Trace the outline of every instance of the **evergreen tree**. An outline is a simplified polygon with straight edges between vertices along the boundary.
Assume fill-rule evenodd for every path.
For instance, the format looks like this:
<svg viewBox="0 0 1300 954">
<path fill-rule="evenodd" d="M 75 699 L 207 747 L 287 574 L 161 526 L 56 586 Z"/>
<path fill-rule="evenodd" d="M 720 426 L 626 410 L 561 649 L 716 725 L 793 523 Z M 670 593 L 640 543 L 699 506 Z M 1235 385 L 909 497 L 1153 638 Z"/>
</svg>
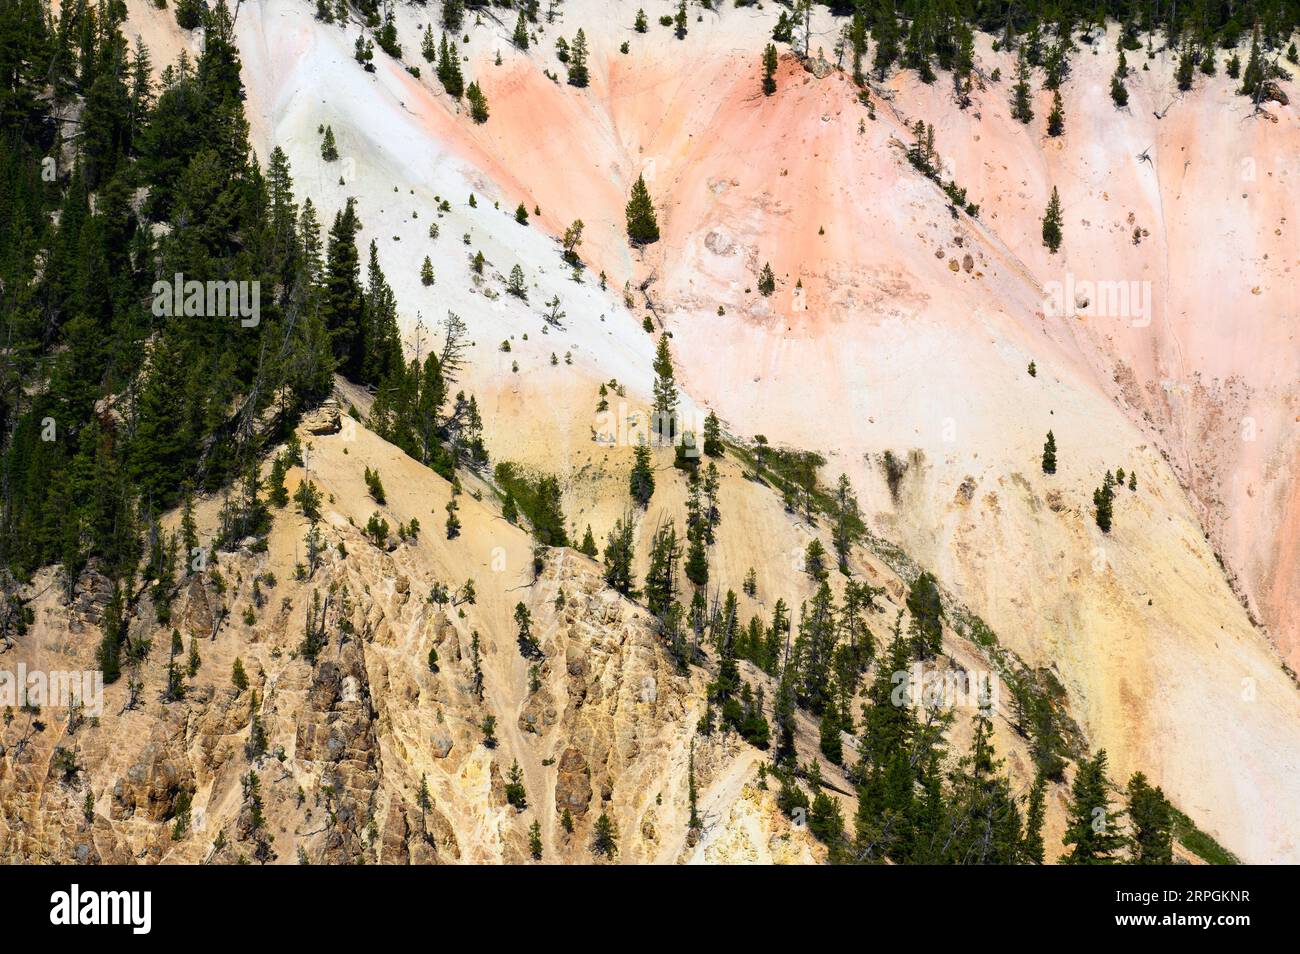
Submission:
<svg viewBox="0 0 1300 954">
<path fill-rule="evenodd" d="M 677 11 L 673 18 L 674 26 L 674 34 L 678 40 L 682 40 L 687 36 L 687 21 L 686 0 L 679 0 Z"/>
<path fill-rule="evenodd" d="M 1063 864 L 1113 864 L 1120 860 L 1119 855 L 1125 841 L 1119 822 L 1122 813 L 1112 812 L 1110 800 L 1110 783 L 1106 773 L 1107 761 L 1105 750 L 1100 750 L 1094 758 L 1080 761 L 1072 787 L 1070 801 L 1067 811 L 1067 827 L 1063 841 L 1069 850 L 1058 859 Z"/>
<path fill-rule="evenodd" d="M 1260 29 L 1257 21 L 1253 31 L 1250 52 L 1245 69 L 1241 76 L 1242 84 L 1238 90 L 1239 94 L 1250 97 L 1258 105 L 1262 98 L 1266 87 L 1266 67 L 1264 63 L 1260 43 Z"/>
<path fill-rule="evenodd" d="M 533 634 L 531 628 L 532 617 L 524 603 L 520 602 L 515 606 L 514 617 L 517 627 L 517 640 L 521 655 L 526 659 L 542 659 L 542 654 L 540 646 Z"/>
<path fill-rule="evenodd" d="M 348 198 L 343 210 L 337 214 L 330 230 L 321 311 L 331 341 L 334 356 L 344 374 L 356 380 L 360 377 L 366 346 L 363 323 L 364 302 L 360 281 L 359 257 L 354 238 L 362 225 L 356 215 L 354 199 Z"/>
<path fill-rule="evenodd" d="M 758 289 L 761 294 L 766 297 L 771 296 L 775 290 L 775 277 L 771 268 L 770 263 L 765 263 L 758 280 Z"/>
<path fill-rule="evenodd" d="M 692 530 L 688 535 L 687 555 L 684 570 L 688 579 L 695 585 L 702 587 L 707 584 L 709 575 L 707 554 L 702 533 L 697 530 Z"/>
<path fill-rule="evenodd" d="M 617 828 L 606 813 L 602 811 L 593 828 L 593 839 L 591 847 L 592 853 L 611 860 L 617 853 L 617 841 L 618 835 Z"/>
<path fill-rule="evenodd" d="M 893 0 L 878 0 L 872 31 L 876 46 L 873 65 L 878 80 L 883 81 L 889 69 L 897 59 L 899 54 L 899 28 Z"/>
<path fill-rule="evenodd" d="M 706 417 L 704 425 L 703 452 L 706 456 L 717 458 L 723 457 L 724 449 L 721 433 L 720 422 L 715 412 L 711 410 Z"/>
<path fill-rule="evenodd" d="M 1112 77 L 1110 89 L 1110 95 L 1117 108 L 1122 108 L 1128 105 L 1128 93 L 1124 83 L 1128 71 L 1124 50 L 1120 48 L 1116 70 Z"/>
<path fill-rule="evenodd" d="M 519 264 L 515 264 L 512 268 L 509 280 L 507 284 L 507 292 L 513 296 L 525 301 L 527 300 L 527 291 L 525 278 L 522 268 Z"/>
<path fill-rule="evenodd" d="M 848 559 L 853 546 L 866 530 L 857 500 L 847 476 L 841 473 L 832 502 L 832 539 L 839 570 L 845 575 L 849 574 Z"/>
<path fill-rule="evenodd" d="M 324 161 L 330 162 L 338 160 L 338 154 L 334 136 L 331 126 L 326 126 L 321 148 L 321 156 Z"/>
<path fill-rule="evenodd" d="M 621 517 L 616 522 L 614 527 L 608 535 L 603 555 L 604 565 L 604 579 L 607 585 L 625 596 L 633 595 L 632 573 L 634 525 L 630 517 Z M 591 547 L 593 557 L 595 545 L 593 540 Z M 590 528 L 588 528 L 588 539 L 590 536 Z"/>
<path fill-rule="evenodd" d="M 1178 89 L 1184 93 L 1192 89 L 1195 63 L 1195 55 L 1190 37 L 1184 41 L 1179 56 L 1175 76 Z"/>
<path fill-rule="evenodd" d="M 438 60 L 435 70 L 436 75 L 447 93 L 457 100 L 465 93 L 463 76 L 460 64 L 460 56 L 448 39 L 447 33 L 443 32 L 438 50 Z"/>
<path fill-rule="evenodd" d="M 1025 830 L 1021 853 L 1023 862 L 1031 864 L 1042 864 L 1044 860 L 1043 826 L 1045 815 L 1046 780 L 1040 771 L 1036 776 L 1028 798 L 1026 813 Z"/>
<path fill-rule="evenodd" d="M 597 548 L 590 524 L 588 524 L 581 543 L 578 551 L 589 557 L 594 558 L 598 555 Z"/>
<path fill-rule="evenodd" d="M 681 557 L 681 551 L 674 525 L 670 522 L 656 530 L 652 543 L 649 564 L 645 579 L 644 589 L 647 607 L 651 613 L 662 620 L 667 619 L 676 597 L 676 575 L 678 562 Z"/>
<path fill-rule="evenodd" d="M 1041 464 L 1043 472 L 1047 474 L 1056 474 L 1056 446 L 1053 434 L 1049 429 L 1044 446 Z"/>
<path fill-rule="evenodd" d="M 1026 57 L 1026 50 L 1022 45 L 1017 64 L 1016 82 L 1013 87 L 1013 94 L 1011 106 L 1011 115 L 1026 125 L 1032 121 L 1034 115 L 1032 107 L 1029 81 L 1030 73 L 1030 67 Z"/>
<path fill-rule="evenodd" d="M 655 376 L 653 387 L 652 428 L 655 440 L 662 442 L 673 441 L 676 437 L 676 410 L 678 402 L 678 394 L 675 383 L 675 376 L 667 334 L 661 334 L 656 349 L 656 355 L 652 366 Z"/>
<path fill-rule="evenodd" d="M 919 731 L 913 712 L 905 698 L 895 701 L 895 693 L 906 690 L 910 651 L 896 622 L 893 638 L 886 650 L 867 694 L 869 705 L 865 706 L 859 745 L 860 762 L 857 773 L 860 781 L 855 829 L 855 855 L 861 861 L 875 861 L 890 857 L 909 841 L 909 820 L 913 813 L 915 771 L 912 762 L 912 747 Z"/>
<path fill-rule="evenodd" d="M 1112 526 L 1114 487 L 1114 478 L 1108 470 L 1104 478 L 1102 486 L 1096 489 L 1093 496 L 1095 519 L 1097 526 L 1105 533 L 1109 533 Z"/>
<path fill-rule="evenodd" d="M 630 198 L 626 208 L 627 233 L 632 244 L 638 247 L 659 241 L 660 233 L 652 202 L 643 177 L 639 175 L 633 186 Z"/>
<path fill-rule="evenodd" d="M 630 492 L 637 504 L 643 508 L 647 507 L 655 489 L 655 482 L 650 449 L 645 443 L 639 443 L 634 451 L 635 458 L 634 463 L 630 476 Z"/>
<path fill-rule="evenodd" d="M 1054 185 L 1052 191 L 1046 211 L 1042 220 L 1042 237 L 1043 243 L 1054 255 L 1059 249 L 1063 236 L 1063 219 L 1061 205 L 1057 189 Z"/>
<path fill-rule="evenodd" d="M 529 848 L 530 854 L 534 860 L 540 861 L 543 857 L 543 845 L 541 833 L 540 822 L 534 820 L 529 829 Z"/>
<path fill-rule="evenodd" d="M 765 96 L 770 96 L 775 93 L 777 87 L 775 79 L 775 74 L 778 67 L 778 59 L 777 50 L 774 44 L 770 43 L 765 47 L 763 58 L 763 69 L 762 90 Z"/>
<path fill-rule="evenodd" d="M 486 123 L 489 117 L 489 112 L 487 100 L 477 82 L 471 82 L 466 91 L 466 97 L 470 104 L 471 117 L 476 124 Z"/>
<path fill-rule="evenodd" d="M 1167 865 L 1172 863 L 1172 807 L 1159 787 L 1151 787 L 1143 773 L 1137 772 L 1131 778 L 1127 787 L 1128 818 L 1132 829 L 1131 842 L 1131 859 L 1133 864 L 1150 865 Z"/>
<path fill-rule="evenodd" d="M 569 84 L 576 87 L 583 88 L 587 86 L 589 81 L 587 62 L 588 52 L 586 36 L 583 30 L 579 29 L 576 34 L 570 49 L 570 54 L 567 66 Z"/>
<path fill-rule="evenodd" d="M 809 543 L 805 549 L 804 570 L 814 582 L 823 582 L 827 576 L 825 549 L 819 538 L 815 537 Z"/>
<path fill-rule="evenodd" d="M 942 650 L 942 623 L 944 612 L 935 576 L 924 570 L 911 584 L 905 604 L 912 619 L 911 626 L 913 649 L 918 658 L 933 656 Z"/>
<path fill-rule="evenodd" d="M 1056 137 L 1061 136 L 1064 130 L 1064 120 L 1062 99 L 1058 88 L 1053 93 L 1053 104 L 1048 118 L 1047 131 L 1049 136 Z"/>
<path fill-rule="evenodd" d="M 507 782 L 505 786 L 505 793 L 508 804 L 521 812 L 527 809 L 527 798 L 523 778 L 523 774 L 518 762 L 514 760 L 507 776 Z"/>
<path fill-rule="evenodd" d="M 529 39 L 527 21 L 524 12 L 521 10 L 518 16 L 512 39 L 513 44 L 520 50 L 527 50 L 529 47 Z"/>
<path fill-rule="evenodd" d="M 838 708 L 830 705 L 823 713 L 819 726 L 819 745 L 821 753 L 833 764 L 838 765 L 842 763 L 843 756 L 841 730 Z"/>
</svg>

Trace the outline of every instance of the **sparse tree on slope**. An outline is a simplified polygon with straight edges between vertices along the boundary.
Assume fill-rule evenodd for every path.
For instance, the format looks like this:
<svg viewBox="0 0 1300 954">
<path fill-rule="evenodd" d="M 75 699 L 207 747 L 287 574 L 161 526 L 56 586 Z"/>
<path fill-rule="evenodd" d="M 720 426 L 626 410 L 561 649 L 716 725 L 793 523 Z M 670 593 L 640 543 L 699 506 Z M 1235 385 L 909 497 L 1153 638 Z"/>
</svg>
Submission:
<svg viewBox="0 0 1300 954">
<path fill-rule="evenodd" d="M 643 178 L 640 174 L 633 186 L 626 210 L 627 232 L 632 245 L 641 246 L 659 241 L 660 233 L 652 201 Z"/>
<path fill-rule="evenodd" d="M 1043 244 L 1053 253 L 1058 252 L 1064 234 L 1062 230 L 1063 220 L 1061 205 L 1058 190 L 1054 185 L 1045 214 L 1042 220 L 1042 236 Z"/>
</svg>

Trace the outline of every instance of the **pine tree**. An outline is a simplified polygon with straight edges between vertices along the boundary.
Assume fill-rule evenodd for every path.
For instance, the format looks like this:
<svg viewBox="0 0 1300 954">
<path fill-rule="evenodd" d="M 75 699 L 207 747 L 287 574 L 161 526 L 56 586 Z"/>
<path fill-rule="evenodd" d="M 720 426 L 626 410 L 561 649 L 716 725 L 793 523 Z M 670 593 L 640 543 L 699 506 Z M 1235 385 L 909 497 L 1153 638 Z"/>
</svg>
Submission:
<svg viewBox="0 0 1300 954">
<path fill-rule="evenodd" d="M 375 68 L 373 64 L 373 42 L 367 39 L 363 33 L 358 35 L 354 49 L 354 57 L 358 63 L 362 65 L 367 72 L 373 72 Z"/>
<path fill-rule="evenodd" d="M 687 36 L 687 21 L 686 0 L 679 0 L 678 9 L 674 17 L 674 34 L 678 40 L 682 40 Z"/>
<path fill-rule="evenodd" d="M 771 268 L 770 263 L 765 263 L 758 280 L 758 289 L 761 294 L 766 297 L 772 295 L 775 290 L 775 277 Z"/>
<path fill-rule="evenodd" d="M 527 800 L 522 771 L 516 759 L 512 764 L 507 776 L 507 782 L 505 786 L 505 793 L 507 802 L 518 811 L 523 811 L 527 809 Z"/>
<path fill-rule="evenodd" d="M 588 85 L 589 77 L 587 62 L 588 51 L 585 33 L 581 28 L 577 31 L 570 49 L 570 56 L 567 64 L 568 78 L 568 83 L 573 86 L 583 88 Z"/>
<path fill-rule="evenodd" d="M 841 727 L 838 709 L 834 706 L 828 706 L 823 713 L 819 726 L 819 746 L 822 753 L 832 764 L 841 765 L 843 758 Z"/>
<path fill-rule="evenodd" d="M 512 268 L 509 280 L 507 286 L 507 292 L 513 296 L 525 301 L 527 300 L 527 289 L 524 274 L 522 268 L 519 264 L 515 264 Z"/>
<path fill-rule="evenodd" d="M 1040 771 L 1036 776 L 1028 797 L 1026 812 L 1025 829 L 1021 853 L 1022 861 L 1031 864 L 1042 864 L 1044 860 L 1043 826 L 1045 815 L 1046 780 Z"/>
<path fill-rule="evenodd" d="M 1125 840 L 1119 824 L 1121 813 L 1112 811 L 1110 801 L 1110 783 L 1106 775 L 1107 757 L 1104 748 L 1092 759 L 1084 759 L 1078 764 L 1067 812 L 1067 828 L 1062 842 L 1070 849 L 1058 859 L 1063 864 L 1112 864 L 1117 862 Z"/>
<path fill-rule="evenodd" d="M 819 538 L 813 537 L 805 549 L 804 570 L 814 582 L 823 582 L 827 576 L 825 549 Z"/>
<path fill-rule="evenodd" d="M 449 41 L 445 31 L 441 37 L 439 48 L 437 65 L 434 71 L 447 93 L 457 100 L 464 94 L 464 83 L 459 54 Z"/>
<path fill-rule="evenodd" d="M 332 127 L 327 125 L 325 131 L 321 147 L 321 155 L 323 160 L 329 162 L 336 161 L 339 157 L 336 146 L 334 135 L 332 131 Z"/>
<path fill-rule="evenodd" d="M 769 43 L 765 48 L 763 56 L 763 70 L 762 89 L 765 96 L 772 96 L 776 91 L 777 87 L 775 76 L 778 66 L 778 56 L 775 44 Z"/>
<path fill-rule="evenodd" d="M 632 574 L 634 523 L 630 517 L 620 517 L 608 535 L 603 555 L 604 567 L 604 579 L 607 585 L 625 596 L 633 595 Z M 591 543 L 591 556 L 595 555 L 594 539 Z M 590 536 L 590 527 L 584 542 L 584 548 Z"/>
<path fill-rule="evenodd" d="M 702 533 L 694 529 L 688 536 L 689 541 L 684 569 L 686 576 L 694 585 L 702 587 L 707 584 L 709 576 L 708 560 Z"/>
<path fill-rule="evenodd" d="M 1250 97 L 1258 104 L 1266 86 L 1266 70 L 1260 45 L 1260 29 L 1257 21 L 1254 27 L 1250 52 L 1245 69 L 1241 76 L 1242 84 L 1238 90 L 1239 94 Z"/>
<path fill-rule="evenodd" d="M 862 519 L 860 509 L 847 475 L 841 473 L 832 502 L 832 540 L 840 572 L 845 575 L 849 574 L 848 560 L 853 546 L 865 531 L 865 525 Z"/>
<path fill-rule="evenodd" d="M 660 237 L 659 229 L 653 205 L 643 177 L 639 175 L 632 188 L 630 198 L 626 208 L 627 233 L 632 244 L 638 247 L 658 241 Z"/>
<path fill-rule="evenodd" d="M 1042 222 L 1042 237 L 1043 243 L 1054 254 L 1059 250 L 1063 236 L 1063 219 L 1061 205 L 1058 190 L 1054 185 Z"/>
<path fill-rule="evenodd" d="M 593 841 L 590 849 L 594 854 L 603 856 L 608 859 L 612 859 L 618 852 L 617 841 L 618 835 L 617 828 L 606 813 L 602 811 L 593 828 Z"/>
<path fill-rule="evenodd" d="M 636 33 L 646 34 L 648 27 L 648 23 L 646 14 L 644 9 L 638 9 L 634 23 L 634 29 Z"/>
<path fill-rule="evenodd" d="M 363 330 L 363 297 L 360 281 L 359 257 L 354 238 L 362 225 L 356 215 L 354 199 L 348 198 L 343 210 L 336 215 L 330 231 L 321 312 L 331 339 L 333 354 L 343 374 L 355 380 L 359 378 L 365 346 Z"/>
<path fill-rule="evenodd" d="M 906 601 L 907 609 L 911 617 L 911 630 L 913 650 L 918 659 L 938 655 L 942 648 L 942 624 L 944 612 L 936 578 L 929 571 L 923 571 L 911 584 Z"/>
<path fill-rule="evenodd" d="M 533 859 L 539 861 L 543 859 L 543 846 L 540 823 L 534 819 L 529 829 L 529 850 Z"/>
<path fill-rule="evenodd" d="M 590 524 L 588 524 L 578 551 L 589 557 L 594 558 L 599 554 L 597 548 Z"/>
<path fill-rule="evenodd" d="M 1053 433 L 1049 430 L 1044 446 L 1041 464 L 1043 472 L 1047 474 L 1056 474 L 1056 446 Z"/>
<path fill-rule="evenodd" d="M 420 277 L 422 285 L 428 287 L 434 285 L 435 277 L 433 267 L 430 257 L 425 255 L 421 268 Z"/>
<path fill-rule="evenodd" d="M 206 6 L 203 0 L 176 0 L 175 15 L 177 23 L 182 29 L 189 30 L 195 29 L 201 25 L 206 11 Z"/>
<path fill-rule="evenodd" d="M 715 412 L 711 409 L 705 420 L 702 451 L 705 455 L 714 458 L 721 458 L 725 452 L 721 434 L 720 422 Z"/>
<path fill-rule="evenodd" d="M 1128 71 L 1124 51 L 1121 47 L 1119 54 L 1116 70 L 1112 77 L 1110 89 L 1110 95 L 1117 108 L 1122 108 L 1128 105 L 1128 93 L 1124 83 Z"/>
<path fill-rule="evenodd" d="M 1195 58 L 1191 39 L 1189 36 L 1184 42 L 1179 55 L 1175 76 L 1178 89 L 1183 92 L 1189 91 L 1193 85 Z"/>
<path fill-rule="evenodd" d="M 241 659 L 237 657 L 233 663 L 232 672 L 232 683 L 238 692 L 242 692 L 248 688 L 249 682 L 244 668 Z"/>
<path fill-rule="evenodd" d="M 1026 57 L 1025 49 L 1022 45 L 1017 64 L 1016 82 L 1013 87 L 1013 93 L 1011 115 L 1027 126 L 1032 120 L 1034 115 L 1032 107 L 1029 82 L 1030 74 L 1030 67 Z"/>
<path fill-rule="evenodd" d="M 889 69 L 898 58 L 899 50 L 899 28 L 893 0 L 878 0 L 872 30 L 873 38 L 876 43 L 876 50 L 873 61 L 873 67 L 877 75 L 877 79 L 883 81 Z"/>
<path fill-rule="evenodd" d="M 1114 478 L 1108 470 L 1104 478 L 1102 486 L 1094 490 L 1093 500 L 1096 524 L 1103 533 L 1109 533 L 1112 526 L 1114 487 Z"/>
<path fill-rule="evenodd" d="M 1053 92 L 1053 106 L 1048 118 L 1047 131 L 1049 136 L 1056 137 L 1061 136 L 1064 130 L 1063 104 L 1059 88 Z"/>
<path fill-rule="evenodd" d="M 634 464 L 629 477 L 631 495 L 638 505 L 643 508 L 647 507 L 655 489 L 655 482 L 650 449 L 645 443 L 640 443 L 634 450 Z"/>
<path fill-rule="evenodd" d="M 1137 772 L 1131 778 L 1127 787 L 1128 818 L 1132 829 L 1131 842 L 1131 860 L 1133 864 L 1148 865 L 1167 865 L 1172 863 L 1172 807 L 1159 787 L 1152 788 L 1143 773 Z"/>
<path fill-rule="evenodd" d="M 875 678 L 866 693 L 869 704 L 864 707 L 862 729 L 858 746 L 860 761 L 857 774 L 861 780 L 855 828 L 855 854 L 862 861 L 872 861 L 890 857 L 897 846 L 905 845 L 908 838 L 908 819 L 911 815 L 916 773 L 912 765 L 912 747 L 918 728 L 915 717 L 905 698 L 896 700 L 896 693 L 906 687 L 906 678 L 911 654 L 896 622 L 893 637 L 880 662 Z M 905 682 L 900 686 L 895 685 L 900 673 Z"/>
<path fill-rule="evenodd" d="M 678 393 L 676 387 L 672 360 L 667 334 L 661 334 L 656 349 L 656 355 L 652 366 L 655 376 L 653 387 L 652 425 L 655 440 L 660 442 L 673 441 L 676 437 Z"/>
<path fill-rule="evenodd" d="M 645 599 L 648 610 L 661 620 L 666 620 L 675 601 L 677 591 L 676 574 L 681 551 L 674 525 L 671 521 L 657 529 L 652 541 L 649 563 L 644 584 Z"/>
<path fill-rule="evenodd" d="M 520 50 L 527 50 L 529 47 L 529 37 L 526 17 L 523 11 L 521 10 L 517 19 L 512 39 L 513 44 Z"/>
<path fill-rule="evenodd" d="M 476 124 L 486 123 L 489 117 L 489 112 L 487 100 L 477 82 L 471 82 L 466 91 L 466 97 L 470 104 L 471 117 Z"/>
<path fill-rule="evenodd" d="M 527 659 L 542 659 L 542 654 L 540 646 L 532 632 L 531 626 L 532 620 L 531 615 L 524 603 L 520 602 L 515 606 L 514 617 L 517 628 L 517 640 L 521 656 Z"/>
</svg>

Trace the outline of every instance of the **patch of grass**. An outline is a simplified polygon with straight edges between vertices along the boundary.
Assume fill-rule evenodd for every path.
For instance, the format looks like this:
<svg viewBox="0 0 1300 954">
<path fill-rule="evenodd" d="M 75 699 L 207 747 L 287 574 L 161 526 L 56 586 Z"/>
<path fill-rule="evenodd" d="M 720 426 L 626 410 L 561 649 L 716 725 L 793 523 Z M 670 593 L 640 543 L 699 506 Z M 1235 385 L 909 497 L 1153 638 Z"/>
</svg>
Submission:
<svg viewBox="0 0 1300 954">
<path fill-rule="evenodd" d="M 1220 845 L 1210 836 L 1199 829 L 1192 820 L 1178 809 L 1174 808 L 1173 813 L 1174 824 L 1173 831 L 1175 838 L 1185 847 L 1208 864 L 1217 865 L 1233 865 L 1240 864 L 1240 860 L 1232 853 Z"/>
</svg>

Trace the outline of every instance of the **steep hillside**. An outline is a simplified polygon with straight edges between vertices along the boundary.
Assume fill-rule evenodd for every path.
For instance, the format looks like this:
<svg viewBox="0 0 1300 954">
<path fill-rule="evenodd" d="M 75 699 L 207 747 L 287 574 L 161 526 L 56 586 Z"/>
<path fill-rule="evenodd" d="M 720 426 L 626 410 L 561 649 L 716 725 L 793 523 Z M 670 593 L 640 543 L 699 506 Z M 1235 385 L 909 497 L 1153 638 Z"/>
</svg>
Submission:
<svg viewBox="0 0 1300 954">
<path fill-rule="evenodd" d="M 458 315 L 470 339 L 455 386 L 477 397 L 490 463 L 558 477 L 571 545 L 635 515 L 633 577 L 646 579 L 655 532 L 689 513 L 691 488 L 670 447 L 651 452 L 656 491 L 644 511 L 627 494 L 636 443 L 648 433 L 656 337 L 669 334 L 686 429 L 701 432 L 708 409 L 723 419 L 728 451 L 716 460 L 720 516 L 700 600 L 715 607 L 734 590 L 739 623 L 814 602 L 819 587 L 804 567 L 810 540 L 833 546 L 824 497 L 844 473 L 861 500 L 866 529 L 845 568 L 878 590 L 866 623 L 878 649 L 918 617 L 908 597 L 923 569 L 937 576 L 945 614 L 938 667 L 948 675 L 987 673 L 1045 694 L 1072 764 L 1104 748 L 1117 782 L 1144 771 L 1192 821 L 1248 862 L 1300 861 L 1300 616 L 1300 463 L 1293 218 L 1300 132 L 1296 108 L 1268 102 L 1259 116 L 1222 75 L 1177 93 L 1170 55 L 1131 52 L 1130 106 L 1118 111 L 1107 96 L 1115 30 L 1075 54 L 1064 90 L 1065 136 L 1041 135 L 1050 94 L 1035 91 L 1032 126 L 1009 115 L 1014 56 L 978 36 L 976 87 L 962 109 L 945 74 L 930 86 L 903 70 L 861 92 L 834 51 L 845 21 L 817 8 L 808 60 L 782 45 L 774 96 L 762 95 L 760 60 L 778 5 L 694 9 L 683 40 L 659 22 L 677 3 L 566 0 L 556 21 L 535 23 L 529 50 L 511 45 L 515 11 L 485 8 L 451 41 L 491 108 L 484 124 L 444 91 L 419 46 L 438 5 L 395 7 L 401 62 L 376 49 L 371 72 L 353 56 L 361 22 L 321 23 L 306 0 L 241 2 L 234 27 L 252 143 L 263 162 L 277 146 L 325 224 L 351 199 L 395 294 L 406 356 L 426 357 Z M 785 810 L 764 753 L 730 732 L 697 732 L 722 661 L 715 641 L 686 667 L 644 603 L 607 586 L 601 563 L 571 547 L 535 547 L 491 466 L 460 470 L 455 487 L 366 426 L 376 391 L 337 380 L 338 430 L 327 410 L 298 430 L 307 450 L 287 489 L 309 478 L 323 493 L 319 563 L 307 554 L 310 523 L 295 503 L 277 511 L 265 547 L 254 538 L 183 583 L 170 625 L 143 608 L 128 637 L 153 644 L 136 673 L 146 690 L 132 706 L 130 678 L 110 686 L 102 715 L 61 721 L 22 710 L 5 725 L 0 770 L 0 858 L 29 861 L 527 862 L 588 862 L 601 814 L 615 826 L 621 862 L 825 862 L 828 848 Z M 91 567 L 67 602 L 55 567 L 23 587 L 35 622 L 5 658 L 47 668 L 92 668 L 112 585 Z M 820 755 L 818 721 L 798 714 L 797 759 L 853 827 L 858 735 L 843 732 L 843 766 Z M 992 734 L 1016 798 L 1027 798 L 1041 754 L 1009 690 L 995 705 Z M 203 40 L 153 3 L 129 0 L 125 30 L 150 46 L 155 73 Z M 754 456 L 765 446 L 820 453 L 818 505 L 801 512 L 781 457 L 766 472 Z M 973 215 L 907 161 L 916 121 L 932 124 L 943 177 L 966 189 Z M 624 205 L 638 175 L 650 187 L 663 237 L 643 249 L 628 246 Z M 202 659 L 184 700 L 165 698 L 172 624 Z M 1054 861 L 1064 833 L 1074 767 L 1047 787 L 1045 841 Z M 566 85 L 554 42 L 582 28 L 590 51 L 588 87 Z M 1119 467 L 1135 480 L 1116 489 L 1114 528 L 1104 534 L 1093 519 L 1093 489 Z M 1039 221 L 1054 186 L 1066 210 L 1061 252 L 1042 247 Z M 974 730 L 962 710 L 949 731 L 944 771 L 957 771 Z M 1105 315 L 1096 282 L 1138 283 L 1126 309 Z M 740 675 L 770 704 L 780 680 L 745 660 Z M 216 540 L 222 500 L 209 496 L 197 514 L 205 544 Z M 530 660 L 518 638 L 517 605 L 526 608 L 540 653 Z M 560 242 L 574 220 L 584 223 L 574 269 Z M 1059 450 L 1055 474 L 1039 465 L 1049 430 Z M 448 540 L 443 523 L 454 494 L 462 527 Z M 365 470 L 381 475 L 386 499 L 375 500 Z M 1076 313 L 1050 306 L 1058 282 Z M 847 577 L 831 572 L 834 599 L 845 600 Z M 769 296 L 757 284 L 767 263 L 777 279 Z M 327 126 L 339 157 L 321 155 Z M 231 685 L 237 656 L 249 685 Z M 648 34 L 631 26 L 644 5 Z"/>
</svg>

